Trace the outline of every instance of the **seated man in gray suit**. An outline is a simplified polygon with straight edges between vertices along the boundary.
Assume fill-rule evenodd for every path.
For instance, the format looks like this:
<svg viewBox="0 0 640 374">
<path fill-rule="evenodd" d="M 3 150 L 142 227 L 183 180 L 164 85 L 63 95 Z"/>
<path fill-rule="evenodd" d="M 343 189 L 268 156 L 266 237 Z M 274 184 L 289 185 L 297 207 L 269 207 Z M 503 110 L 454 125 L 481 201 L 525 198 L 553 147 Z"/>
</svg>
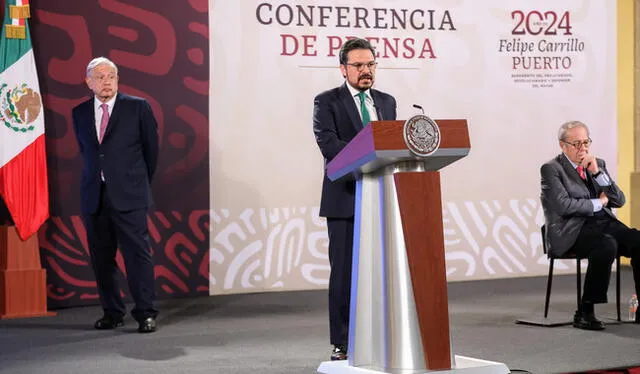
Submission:
<svg viewBox="0 0 640 374">
<path fill-rule="evenodd" d="M 630 257 L 637 294 L 640 294 L 640 270 L 638 262 L 640 251 L 640 232 L 629 228 L 618 220 L 612 212 L 610 208 L 620 208 L 625 202 L 625 196 L 608 173 L 605 162 L 590 153 L 591 140 L 588 127 L 583 123 L 576 121 L 563 123 L 558 132 L 558 139 L 562 153 L 541 167 L 541 200 L 546 223 L 546 235 L 545 240 L 549 254 L 556 256 L 572 253 L 579 257 L 589 259 L 580 309 L 575 313 L 573 327 L 590 330 L 604 330 L 604 324 L 594 316 L 594 304 L 606 303 L 612 264 L 617 255 Z M 640 319 L 636 317 L 635 323 L 640 323 Z"/>
</svg>

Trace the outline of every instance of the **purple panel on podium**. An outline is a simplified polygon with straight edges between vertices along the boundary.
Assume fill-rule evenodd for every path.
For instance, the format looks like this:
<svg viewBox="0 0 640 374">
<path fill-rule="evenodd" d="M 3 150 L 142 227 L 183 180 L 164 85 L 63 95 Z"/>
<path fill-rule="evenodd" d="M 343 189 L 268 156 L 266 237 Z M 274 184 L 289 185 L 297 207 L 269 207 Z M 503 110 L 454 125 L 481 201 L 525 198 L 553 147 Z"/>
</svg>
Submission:
<svg viewBox="0 0 640 374">
<path fill-rule="evenodd" d="M 351 173 L 354 169 L 362 166 L 376 159 L 376 150 L 374 145 L 373 130 L 373 126 L 369 124 L 353 138 L 348 147 L 342 151 L 328 164 L 327 171 L 329 180 L 336 180 L 347 174 Z"/>
</svg>

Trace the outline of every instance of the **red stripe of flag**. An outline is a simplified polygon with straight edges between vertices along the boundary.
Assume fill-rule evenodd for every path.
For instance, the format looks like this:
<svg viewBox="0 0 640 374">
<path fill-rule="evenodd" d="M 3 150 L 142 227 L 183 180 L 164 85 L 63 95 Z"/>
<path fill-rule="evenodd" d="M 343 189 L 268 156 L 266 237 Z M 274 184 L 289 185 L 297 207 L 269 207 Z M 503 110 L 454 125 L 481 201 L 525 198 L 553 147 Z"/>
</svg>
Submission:
<svg viewBox="0 0 640 374">
<path fill-rule="evenodd" d="M 49 203 L 45 146 L 45 135 L 43 134 L 0 169 L 0 194 L 4 200 L 15 224 L 19 235 L 24 241 L 36 232 L 49 216 Z"/>
</svg>

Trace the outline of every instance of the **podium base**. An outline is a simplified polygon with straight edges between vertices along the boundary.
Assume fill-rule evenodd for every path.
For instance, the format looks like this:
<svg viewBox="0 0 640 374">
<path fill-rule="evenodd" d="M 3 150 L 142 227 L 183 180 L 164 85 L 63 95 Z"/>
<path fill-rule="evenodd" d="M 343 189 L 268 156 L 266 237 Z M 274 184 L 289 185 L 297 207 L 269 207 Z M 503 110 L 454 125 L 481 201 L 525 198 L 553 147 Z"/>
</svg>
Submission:
<svg viewBox="0 0 640 374">
<path fill-rule="evenodd" d="M 349 366 L 347 361 L 328 361 L 322 362 L 317 371 L 318 373 L 327 374 L 378 374 L 382 373 L 389 374 L 420 374 L 424 373 L 453 374 L 508 374 L 510 371 L 505 364 L 462 356 L 455 355 L 455 368 L 448 370 L 401 370 L 381 371 L 374 369 Z"/>
</svg>

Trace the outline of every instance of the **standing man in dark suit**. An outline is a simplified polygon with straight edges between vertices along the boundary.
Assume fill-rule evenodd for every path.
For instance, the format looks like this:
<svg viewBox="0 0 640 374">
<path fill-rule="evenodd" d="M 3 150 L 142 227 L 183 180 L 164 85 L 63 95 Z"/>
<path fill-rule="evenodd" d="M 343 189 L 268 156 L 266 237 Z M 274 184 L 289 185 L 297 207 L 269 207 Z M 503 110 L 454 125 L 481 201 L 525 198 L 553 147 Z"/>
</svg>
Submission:
<svg viewBox="0 0 640 374">
<path fill-rule="evenodd" d="M 138 323 L 138 331 L 144 333 L 155 332 L 157 311 L 155 304 L 154 268 L 151 255 L 147 219 L 148 210 L 152 202 L 150 185 L 156 168 L 158 155 L 158 143 L 157 124 L 149 104 L 144 99 L 123 94 L 118 92 L 118 70 L 115 64 L 102 56 L 91 61 L 86 68 L 86 83 L 95 96 L 73 109 L 73 122 L 79 148 L 84 161 L 81 186 L 81 204 L 83 220 L 86 227 L 92 266 L 96 279 L 100 301 L 105 315 L 94 323 L 95 329 L 113 329 L 122 325 L 126 309 L 120 294 L 120 288 L 118 284 L 119 270 L 116 263 L 116 250 L 120 249 L 126 266 L 129 289 L 135 303 L 132 315 Z"/>
<path fill-rule="evenodd" d="M 638 260 L 640 253 L 640 232 L 629 228 L 618 220 L 611 210 L 622 206 L 625 202 L 625 197 L 607 171 L 605 162 L 590 153 L 591 140 L 588 127 L 581 122 L 573 121 L 562 124 L 559 130 L 558 139 L 562 153 L 541 167 L 541 200 L 546 223 L 546 243 L 549 253 L 558 256 L 568 253 L 572 253 L 579 257 L 588 259 L 588 266 L 580 308 L 574 316 L 573 327 L 590 330 L 604 330 L 604 324 L 595 317 L 594 304 L 606 303 L 612 264 L 617 255 L 630 257 L 637 294 L 640 294 L 640 270 Z M 640 323 L 637 316 L 635 322 Z"/>
<path fill-rule="evenodd" d="M 370 43 L 363 39 L 351 39 L 344 44 L 339 54 L 340 70 L 345 80 L 344 84 L 317 95 L 314 100 L 313 127 L 317 143 L 325 160 L 325 171 L 320 208 L 320 216 L 326 217 L 329 237 L 329 259 L 331 268 L 329 286 L 330 341 L 334 346 L 331 356 L 331 360 L 343 360 L 347 358 L 347 348 L 354 226 L 355 192 L 355 181 L 339 181 L 331 182 L 326 176 L 326 166 L 365 125 L 374 120 L 396 120 L 396 102 L 393 96 L 371 88 L 374 83 L 377 63 L 374 50 Z"/>
</svg>

